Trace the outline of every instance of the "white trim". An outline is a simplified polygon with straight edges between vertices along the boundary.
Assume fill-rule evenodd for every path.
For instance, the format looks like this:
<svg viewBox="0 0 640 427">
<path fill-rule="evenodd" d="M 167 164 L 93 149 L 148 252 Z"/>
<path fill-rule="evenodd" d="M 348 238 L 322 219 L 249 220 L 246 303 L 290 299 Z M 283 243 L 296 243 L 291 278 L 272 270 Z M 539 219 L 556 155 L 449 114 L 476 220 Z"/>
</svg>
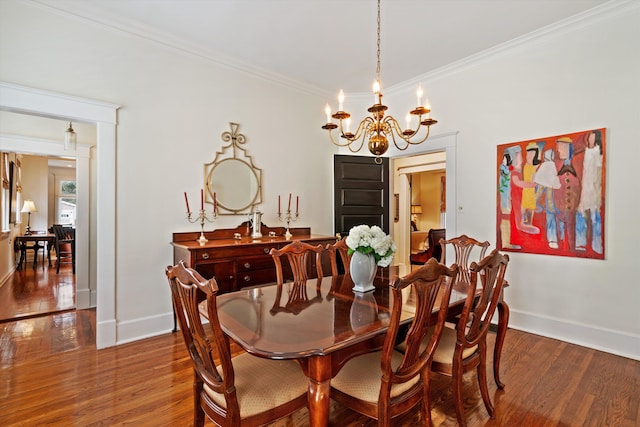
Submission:
<svg viewBox="0 0 640 427">
<path fill-rule="evenodd" d="M 115 190 L 116 174 L 115 161 L 117 105 L 31 88 L 0 82 L 0 110 L 4 110 L 59 119 L 93 123 L 97 125 L 97 224 L 96 248 L 97 252 L 96 270 L 97 274 L 96 291 L 97 295 L 96 334 L 96 347 L 101 348 L 115 345 L 117 334 L 116 328 L 115 301 L 116 278 L 115 273 Z M 89 235 L 89 219 L 77 222 L 78 233 Z M 88 256 L 88 245 L 83 248 L 77 247 L 78 256 L 77 265 L 82 270 L 80 259 L 82 253 Z M 88 212 L 89 205 L 87 192 L 87 205 L 81 209 Z M 77 191 L 89 191 L 79 186 Z M 87 165 L 78 167 L 88 169 L 88 156 Z M 28 148 L 22 147 L 21 152 Z M 88 258 L 85 264 L 88 268 Z"/>
<path fill-rule="evenodd" d="M 509 328 L 547 337 L 605 352 L 629 358 L 640 361 L 640 335 L 622 332 L 618 330 L 603 328 L 563 319 L 526 312 L 510 309 Z"/>
<path fill-rule="evenodd" d="M 173 325 L 173 311 L 160 314 L 121 322 L 118 322 L 117 328 L 118 334 L 118 345 L 171 332 L 171 329 L 167 329 L 167 325 Z"/>
</svg>

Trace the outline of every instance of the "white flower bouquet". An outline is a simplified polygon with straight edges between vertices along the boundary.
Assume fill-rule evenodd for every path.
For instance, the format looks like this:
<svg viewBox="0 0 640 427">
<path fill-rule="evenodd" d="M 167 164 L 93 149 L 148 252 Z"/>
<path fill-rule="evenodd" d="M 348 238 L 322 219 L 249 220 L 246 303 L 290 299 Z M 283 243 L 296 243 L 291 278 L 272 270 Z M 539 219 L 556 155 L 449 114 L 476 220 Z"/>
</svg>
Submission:
<svg viewBox="0 0 640 427">
<path fill-rule="evenodd" d="M 380 227 L 376 226 L 359 225 L 352 228 L 349 232 L 346 242 L 348 249 L 348 254 L 350 255 L 357 251 L 364 254 L 373 254 L 377 265 L 381 267 L 385 267 L 389 266 L 393 258 L 395 252 L 397 248 L 395 243 Z"/>
</svg>

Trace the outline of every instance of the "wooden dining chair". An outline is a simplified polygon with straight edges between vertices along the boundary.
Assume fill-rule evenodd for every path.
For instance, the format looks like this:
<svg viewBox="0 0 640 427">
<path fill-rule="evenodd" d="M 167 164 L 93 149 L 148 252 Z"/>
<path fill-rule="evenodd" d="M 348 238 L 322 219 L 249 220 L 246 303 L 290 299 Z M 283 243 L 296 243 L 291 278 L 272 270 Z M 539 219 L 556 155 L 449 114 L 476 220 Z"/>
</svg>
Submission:
<svg viewBox="0 0 640 427">
<path fill-rule="evenodd" d="M 173 302 L 179 325 L 194 368 L 194 426 L 200 427 L 204 425 L 205 415 L 218 426 L 258 426 L 275 421 L 307 405 L 308 380 L 298 365 L 293 361 L 275 361 L 258 357 L 245 353 L 232 357 L 228 338 L 221 328 L 216 307 L 218 287 L 215 279 L 206 280 L 194 270 L 186 267 L 182 261 L 178 265 L 167 267 L 166 272 L 171 290 Z M 210 333 L 206 333 L 198 308 L 199 292 L 206 296 Z"/>
<path fill-rule="evenodd" d="M 291 270 L 293 281 L 301 283 L 308 280 L 310 270 L 315 263 L 317 278 L 321 279 L 323 276 L 321 257 L 324 249 L 321 245 L 314 246 L 308 243 L 297 240 L 279 249 L 272 248 L 269 252 L 273 258 L 276 268 L 276 279 L 278 284 L 284 283 L 284 275 L 282 261 L 282 256 L 288 259 Z M 309 254 L 315 254 L 315 262 L 309 258 Z"/>
<path fill-rule="evenodd" d="M 441 262 L 446 265 L 446 245 L 451 245 L 454 250 L 455 258 L 452 262 L 459 266 L 459 280 L 469 280 L 469 269 L 472 261 L 470 261 L 471 256 L 478 253 L 476 260 L 478 261 L 482 260 L 485 256 L 486 251 L 490 244 L 488 241 L 481 242 L 464 234 L 463 235 L 446 240 L 447 239 L 440 239 L 439 243 L 441 247 Z"/>
<path fill-rule="evenodd" d="M 479 387 L 484 404 L 491 418 L 496 414 L 488 392 L 486 369 L 487 332 L 499 301 L 505 281 L 504 276 L 509 260 L 508 256 L 494 250 L 478 263 L 473 262 L 470 268 L 470 278 L 467 296 L 463 310 L 455 327 L 445 327 L 439 344 L 435 352 L 431 367 L 432 371 L 452 377 L 453 388 L 453 395 L 457 419 L 460 426 L 466 426 L 462 394 L 462 380 L 464 374 L 476 368 Z"/>
<path fill-rule="evenodd" d="M 53 224 L 51 229 L 55 237 L 56 265 L 56 274 L 59 274 L 61 264 L 71 264 L 73 273 L 75 275 L 75 229 L 71 227 L 58 224 Z"/>
<path fill-rule="evenodd" d="M 433 355 L 443 329 L 450 296 L 452 283 L 457 275 L 457 267 L 448 268 L 431 258 L 427 263 L 403 278 L 395 278 L 391 286 L 393 294 L 393 306 L 391 311 L 389 328 L 386 333 L 382 350 L 361 355 L 349 360 L 331 381 L 331 398 L 352 409 L 371 418 L 378 419 L 378 426 L 391 426 L 391 419 L 421 404 L 425 423 L 431 426 L 430 401 L 430 367 Z M 404 354 L 394 349 L 400 326 L 402 307 L 402 290 L 410 286 L 416 301 L 415 317 L 406 334 L 406 344 Z M 436 320 L 432 314 L 435 305 L 441 307 Z M 427 336 L 427 346 L 421 343 Z"/>
<path fill-rule="evenodd" d="M 344 269 L 344 274 L 349 274 L 349 268 L 351 256 L 348 253 L 348 247 L 346 243 L 346 237 L 344 237 L 339 240 L 333 244 L 327 244 L 325 248 L 329 254 L 331 269 L 332 276 L 338 276 L 340 273 L 340 266 L 338 262 L 338 258 L 340 260 L 342 268 Z"/>
</svg>

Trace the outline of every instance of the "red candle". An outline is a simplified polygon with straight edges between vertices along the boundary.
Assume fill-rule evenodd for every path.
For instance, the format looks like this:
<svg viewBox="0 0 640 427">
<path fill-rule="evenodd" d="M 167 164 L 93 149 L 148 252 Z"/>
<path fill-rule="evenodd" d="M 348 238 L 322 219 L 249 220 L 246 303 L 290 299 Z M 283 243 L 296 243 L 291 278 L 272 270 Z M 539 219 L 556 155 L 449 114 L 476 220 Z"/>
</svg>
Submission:
<svg viewBox="0 0 640 427">
<path fill-rule="evenodd" d="M 185 190 L 184 195 L 186 205 L 187 213 L 190 213 L 190 211 L 188 199 L 186 191 Z"/>
<path fill-rule="evenodd" d="M 280 216 L 281 210 L 281 202 L 280 204 L 281 200 L 280 195 L 278 195 L 278 213 Z"/>
<path fill-rule="evenodd" d="M 290 213 L 291 209 L 291 200 L 292 196 L 290 192 L 288 202 L 288 210 Z"/>
<path fill-rule="evenodd" d="M 298 215 L 299 211 L 299 196 L 296 196 L 296 215 Z"/>
<path fill-rule="evenodd" d="M 204 210 L 204 192 L 202 188 L 201 191 L 201 210 Z"/>
</svg>

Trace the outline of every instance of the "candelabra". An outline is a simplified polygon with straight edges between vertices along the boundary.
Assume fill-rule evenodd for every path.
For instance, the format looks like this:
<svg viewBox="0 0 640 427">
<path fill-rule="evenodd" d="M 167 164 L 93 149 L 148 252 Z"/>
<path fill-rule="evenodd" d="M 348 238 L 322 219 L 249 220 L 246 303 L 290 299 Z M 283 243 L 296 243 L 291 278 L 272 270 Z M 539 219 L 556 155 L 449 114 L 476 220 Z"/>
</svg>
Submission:
<svg viewBox="0 0 640 427">
<path fill-rule="evenodd" d="M 211 217 L 208 216 L 204 209 L 200 209 L 198 215 L 194 218 L 192 218 L 192 212 L 187 210 L 187 220 L 191 223 L 200 222 L 201 232 L 200 236 L 197 240 L 200 245 L 204 245 L 208 240 L 204 234 L 204 227 L 205 221 L 211 223 L 215 221 L 217 217 L 216 208 L 212 212 Z"/>
<path fill-rule="evenodd" d="M 291 221 L 295 222 L 299 218 L 299 214 L 298 212 L 292 213 L 290 209 L 287 209 L 283 216 L 282 212 L 278 212 L 278 220 L 286 222 L 286 228 L 285 237 L 287 240 L 291 239 L 292 235 L 289 230 L 289 226 Z"/>
</svg>

